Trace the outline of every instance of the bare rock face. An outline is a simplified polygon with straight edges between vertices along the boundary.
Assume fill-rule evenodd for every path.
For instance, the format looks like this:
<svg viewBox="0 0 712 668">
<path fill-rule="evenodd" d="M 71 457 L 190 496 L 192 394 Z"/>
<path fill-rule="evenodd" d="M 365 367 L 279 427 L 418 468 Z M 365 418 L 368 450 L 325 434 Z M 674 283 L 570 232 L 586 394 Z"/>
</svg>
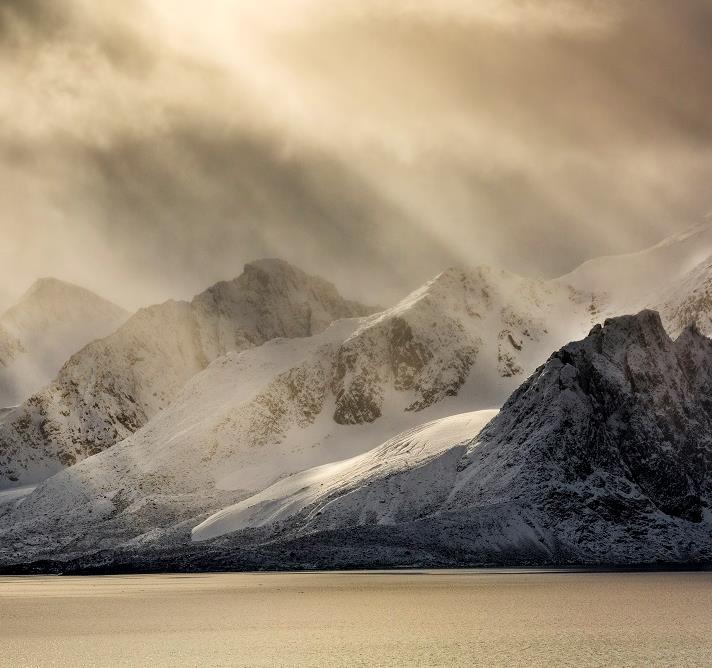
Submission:
<svg viewBox="0 0 712 668">
<path fill-rule="evenodd" d="M 443 313 L 425 328 L 409 324 L 410 313 L 406 316 L 397 315 L 378 321 L 358 332 L 339 347 L 332 387 L 336 400 L 334 419 L 338 424 L 356 424 L 375 421 L 381 414 L 385 391 L 412 392 L 413 399 L 406 410 L 420 411 L 449 396 L 455 396 L 467 379 L 477 356 L 479 341 L 468 331 L 463 323 Z"/>
<path fill-rule="evenodd" d="M 412 397 L 407 409 L 416 413 L 459 394 L 466 383 L 476 383 L 482 388 L 493 388 L 491 401 L 480 399 L 482 408 L 497 405 L 522 378 L 524 373 L 545 358 L 552 340 L 560 340 L 564 334 L 556 329 L 556 323 L 562 322 L 560 314 L 567 313 L 574 330 L 590 327 L 592 317 L 587 308 L 591 297 L 557 284 L 523 278 L 505 271 L 481 267 L 472 270 L 449 269 L 399 304 L 366 324 L 340 346 L 332 389 L 336 397 L 335 421 L 340 424 L 358 424 L 380 418 L 389 391 L 411 392 Z"/>
<path fill-rule="evenodd" d="M 246 265 L 243 275 L 234 280 L 217 284 L 188 302 L 169 302 L 140 310 L 112 335 L 92 343 L 70 358 L 53 382 L 5 417 L 0 427 L 0 483 L 34 482 L 105 449 L 134 432 L 173 400 L 186 381 L 225 352 L 245 350 L 277 337 L 306 337 L 321 331 L 334 319 L 365 315 L 373 310 L 342 298 L 331 283 L 309 275 L 281 260 L 262 260 Z"/>
<path fill-rule="evenodd" d="M 239 531 L 218 540 L 214 548 L 224 556 L 231 544 L 249 552 L 263 541 L 270 559 L 293 552 L 317 566 L 338 555 L 339 564 L 390 564 L 417 563 L 445 564 L 500 563 L 518 564 L 703 562 L 712 559 L 712 342 L 690 326 L 674 341 L 668 337 L 656 312 L 644 311 L 637 315 L 613 318 L 595 327 L 586 338 L 561 348 L 510 396 L 498 415 L 468 442 L 459 440 L 424 457 L 421 452 L 406 453 L 411 439 L 393 439 L 399 445 L 398 466 L 389 465 L 392 447 L 374 450 L 354 475 L 343 475 L 344 466 L 333 465 L 340 478 L 322 478 L 308 505 L 295 502 L 305 495 L 304 486 L 290 485 L 289 479 L 236 506 L 232 523 Z M 260 521 L 257 535 L 244 517 L 260 517 L 260 504 L 269 504 L 271 521 Z"/>
</svg>

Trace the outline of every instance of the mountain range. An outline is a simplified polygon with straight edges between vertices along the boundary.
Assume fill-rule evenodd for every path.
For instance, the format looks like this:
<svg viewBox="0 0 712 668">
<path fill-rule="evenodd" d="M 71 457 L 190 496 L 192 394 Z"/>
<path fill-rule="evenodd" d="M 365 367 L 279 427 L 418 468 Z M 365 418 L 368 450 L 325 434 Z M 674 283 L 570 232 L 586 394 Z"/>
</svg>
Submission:
<svg viewBox="0 0 712 668">
<path fill-rule="evenodd" d="M 171 563 L 172 568 L 489 563 L 609 563 L 702 561 L 709 558 L 708 395 L 712 227 L 701 226 L 640 253 L 596 259 L 559 279 L 532 279 L 489 267 L 448 269 L 390 309 L 379 310 L 344 300 L 333 286 L 278 260 L 251 262 L 236 280 L 218 284 L 189 302 L 171 302 L 139 311 L 108 337 L 92 343 L 69 359 L 53 382 L 0 420 L 0 565 L 52 559 L 76 565 Z"/>
<path fill-rule="evenodd" d="M 589 564 L 655 562 L 708 562 L 712 556 L 712 401 L 712 342 L 691 325 L 674 341 L 668 337 L 656 312 L 644 311 L 637 315 L 614 318 L 594 327 L 585 339 L 561 348 L 520 387 L 481 431 L 477 427 L 490 416 L 475 413 L 451 417 L 401 435 L 359 457 L 302 472 L 208 518 L 193 530 L 193 540 L 202 541 L 249 529 L 260 529 L 259 542 L 290 547 L 308 535 L 310 548 L 297 550 L 308 563 L 360 564 L 401 563 L 407 551 L 422 545 L 425 563 L 441 565 L 468 563 Z M 360 539 L 368 544 L 368 552 L 353 549 Z M 323 556 L 318 553 L 323 540 L 328 545 Z"/>
<path fill-rule="evenodd" d="M 33 483 L 106 448 L 130 435 L 173 401 L 185 382 L 215 359 L 229 351 L 245 350 L 277 337 L 304 337 L 318 332 L 335 319 L 366 313 L 373 310 L 342 298 L 330 283 L 309 275 L 279 260 L 264 260 L 248 264 L 237 279 L 216 284 L 189 302 L 172 301 L 139 310 L 111 335 L 93 342 L 71 357 L 51 383 L 6 415 L 0 424 L 0 485 Z"/>
</svg>

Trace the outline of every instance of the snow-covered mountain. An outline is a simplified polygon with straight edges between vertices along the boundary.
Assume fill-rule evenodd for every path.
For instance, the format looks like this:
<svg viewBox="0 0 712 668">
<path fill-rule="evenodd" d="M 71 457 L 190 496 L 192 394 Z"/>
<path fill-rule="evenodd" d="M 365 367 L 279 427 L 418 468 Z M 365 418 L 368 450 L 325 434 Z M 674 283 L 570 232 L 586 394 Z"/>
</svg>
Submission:
<svg viewBox="0 0 712 668">
<path fill-rule="evenodd" d="M 18 301 L 0 316 L 0 407 L 15 406 L 51 381 L 64 363 L 70 356 L 91 341 L 114 331 L 129 315 L 126 311 L 86 289 L 54 278 L 45 278 L 37 280 Z"/>
<path fill-rule="evenodd" d="M 712 557 L 712 361 L 712 342 L 690 326 L 674 342 L 667 336 L 657 313 L 645 311 L 635 316 L 624 316 L 596 326 L 584 340 L 563 347 L 510 397 L 498 415 L 480 432 L 471 415 L 456 416 L 403 435 L 360 457 L 300 473 L 207 519 L 193 530 L 194 541 L 202 541 L 235 531 L 259 528 L 248 540 L 260 540 L 285 555 L 285 566 L 302 560 L 317 565 L 340 563 L 441 563 L 637 563 L 709 561 Z"/>
<path fill-rule="evenodd" d="M 572 272 L 559 278 L 560 283 L 582 290 L 595 293 L 601 316 L 608 317 L 650 309 L 658 311 L 668 333 L 675 338 L 687 325 L 695 323 L 704 335 L 712 335 L 712 223 L 706 222 L 680 234 L 674 235 L 647 249 L 633 253 L 596 258 L 585 262 Z"/>
<path fill-rule="evenodd" d="M 656 294 L 646 300 L 645 306 L 659 311 L 666 329 L 671 335 L 676 336 L 691 324 L 695 324 L 699 330 L 707 336 L 712 336 L 712 257 L 709 257 L 681 277 L 658 290 Z"/>
<path fill-rule="evenodd" d="M 62 549 L 68 549 L 80 526 L 82 535 L 104 537 L 106 546 L 137 539 L 146 532 L 155 541 L 171 527 L 246 496 L 295 471 L 369 450 L 402 430 L 477 406 L 491 406 L 519 383 L 525 370 L 547 356 L 554 340 L 566 339 L 572 326 L 588 329 L 595 316 L 590 297 L 564 287 L 485 268 L 472 271 L 448 270 L 392 308 L 372 316 L 336 322 L 326 330 L 309 338 L 276 340 L 242 352 L 225 354 L 188 382 L 175 400 L 140 430 L 117 445 L 49 479 L 21 504 L 11 520 L 22 528 L 18 537 L 41 531 L 44 546 L 50 549 L 50 535 L 57 536 Z M 182 528 L 182 541 L 189 541 L 189 525 Z"/>
<path fill-rule="evenodd" d="M 446 403 L 450 412 L 496 407 L 555 348 L 586 333 L 591 325 L 604 317 L 647 307 L 659 308 L 673 335 L 694 319 L 705 332 L 708 324 L 706 293 L 709 283 L 705 263 L 688 268 L 706 247 L 711 234 L 709 226 L 693 230 L 638 254 L 592 261 L 567 277 L 582 288 L 572 288 L 564 278 L 548 281 L 523 278 L 506 271 L 483 267 L 472 270 L 449 269 L 395 307 L 361 325 L 350 339 L 341 341 L 331 386 L 335 399 L 334 421 L 339 424 L 369 423 L 385 414 L 405 410 L 414 413 L 456 395 L 460 401 Z M 69 361 L 54 382 L 5 419 L 0 428 L 0 483 L 35 481 L 125 438 L 173 401 L 185 381 L 226 351 L 242 350 L 278 336 L 305 336 L 319 331 L 333 319 L 364 314 L 368 310 L 342 299 L 331 285 L 274 259 L 250 264 L 241 278 L 216 285 L 190 302 L 169 302 L 140 311 L 112 336 L 88 347 Z M 607 277 L 625 278 L 616 267 L 638 267 L 623 284 L 632 303 L 625 307 L 604 290 L 599 294 L 583 288 L 584 280 L 612 289 Z M 383 406 L 391 391 L 411 400 L 403 407 Z M 677 281 L 657 290 L 666 271 Z M 656 274 L 646 269 L 652 262 L 660 268 Z M 200 399 L 190 408 L 201 414 Z"/>
<path fill-rule="evenodd" d="M 244 273 L 235 280 L 216 284 L 189 302 L 172 301 L 140 310 L 113 334 L 90 344 L 69 359 L 53 382 L 6 416 L 0 425 L 0 484 L 36 482 L 129 436 L 174 399 L 186 381 L 216 358 L 229 351 L 247 349 L 277 337 L 305 337 L 322 330 L 334 319 L 363 314 L 373 310 L 342 298 L 331 283 L 307 274 L 280 260 L 263 260 L 246 265 Z"/>
<path fill-rule="evenodd" d="M 190 539 L 190 529 L 215 511 L 242 500 L 283 477 L 306 468 L 357 456 L 426 421 L 497 406 L 554 350 L 568 341 L 581 338 L 619 303 L 604 291 L 599 294 L 571 287 L 561 279 L 546 281 L 525 278 L 484 266 L 473 270 L 449 269 L 393 307 L 375 315 L 341 320 L 309 337 L 260 343 L 267 336 L 229 338 L 225 345 L 214 331 L 231 332 L 230 325 L 214 328 L 192 314 L 196 304 L 170 303 L 138 313 L 120 332 L 101 343 L 83 361 L 75 356 L 47 393 L 6 418 L 0 429 L 0 443 L 12 444 L 0 465 L 12 474 L 16 486 L 34 482 L 63 466 L 127 437 L 117 445 L 50 478 L 19 504 L 10 504 L 0 525 L 1 561 L 15 554 L 23 559 L 80 556 L 101 548 L 112 550 L 183 549 Z M 665 323 L 675 335 L 691 320 L 706 326 L 707 261 L 688 267 L 707 235 L 702 229 L 650 249 L 662 269 L 668 266 L 676 281 L 650 288 L 645 279 L 629 294 L 633 304 L 661 304 Z M 257 289 L 247 308 L 219 307 L 217 311 L 243 314 L 258 304 L 267 323 L 285 308 L 269 306 L 274 296 Z M 603 278 L 612 262 L 624 266 L 626 261 L 606 259 L 600 266 Z M 171 330 L 169 346 L 153 332 Z M 289 329 L 290 336 L 310 333 L 308 327 Z M 254 277 L 237 279 L 262 286 L 265 282 Z M 675 270 L 678 261 L 686 271 Z"/>
<path fill-rule="evenodd" d="M 712 257 L 712 223 L 708 221 L 683 232 L 666 238 L 658 244 L 637 252 L 595 258 L 585 262 L 571 272 L 557 279 L 563 284 L 572 286 L 577 289 L 596 293 L 605 306 L 607 312 L 616 314 L 636 312 L 643 306 L 657 302 L 660 294 Z"/>
</svg>

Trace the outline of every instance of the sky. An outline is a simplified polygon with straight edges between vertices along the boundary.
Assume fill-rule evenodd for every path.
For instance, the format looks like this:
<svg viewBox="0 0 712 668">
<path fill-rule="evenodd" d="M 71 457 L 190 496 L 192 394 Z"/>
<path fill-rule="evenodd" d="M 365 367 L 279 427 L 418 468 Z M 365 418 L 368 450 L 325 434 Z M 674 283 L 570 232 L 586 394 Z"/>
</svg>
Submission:
<svg viewBox="0 0 712 668">
<path fill-rule="evenodd" d="M 53 276 L 82 284 L 128 308 L 195 294 L 217 280 L 238 276 L 245 262 L 262 257 L 280 257 L 333 280 L 346 296 L 387 305 L 450 265 L 495 264 L 526 275 L 555 276 L 596 255 L 637 250 L 703 220 L 712 207 L 712 0 L 297 0 L 121 0 L 0 0 L 0 307 L 11 303 L 39 276 Z"/>
</svg>

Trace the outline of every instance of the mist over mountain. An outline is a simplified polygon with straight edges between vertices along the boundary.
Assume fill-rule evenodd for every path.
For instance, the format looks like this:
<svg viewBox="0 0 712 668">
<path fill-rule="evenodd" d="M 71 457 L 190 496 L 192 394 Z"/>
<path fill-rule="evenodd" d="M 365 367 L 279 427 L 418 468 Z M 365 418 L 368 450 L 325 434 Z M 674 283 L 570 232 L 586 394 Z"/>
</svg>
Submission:
<svg viewBox="0 0 712 668">
<path fill-rule="evenodd" d="M 0 103 L 6 123 L 0 133 L 0 173 L 6 188 L 0 212 L 0 305 L 7 308 L 37 276 L 55 275 L 85 286 L 131 309 L 172 298 L 187 299 L 257 257 L 280 257 L 342 286 L 345 295 L 367 303 L 392 304 L 448 266 L 488 264 L 527 276 L 550 277 L 569 271 L 586 259 L 640 248 L 682 230 L 711 210 L 710 40 L 712 9 L 706 0 L 629 0 L 462 1 L 276 0 L 269 7 L 209 0 L 197 7 L 174 7 L 157 0 L 99 3 L 82 0 L 6 0 L 0 7 Z"/>
<path fill-rule="evenodd" d="M 712 123 L 712 0 L 0 0 L 0 658 L 0 665 L 518 665 L 709 665 L 712 654 Z"/>
<path fill-rule="evenodd" d="M 319 278 L 310 276 L 283 261 L 270 259 L 249 263 L 242 274 L 232 281 L 218 283 L 188 302 L 168 302 L 140 310 L 110 336 L 94 341 L 68 360 L 52 383 L 6 415 L 0 423 L 0 487 L 19 482 L 36 482 L 59 470 L 112 445 L 134 432 L 174 399 L 185 382 L 215 359 L 229 351 L 241 351 L 277 337 L 304 337 L 321 331 L 334 319 L 364 314 L 374 310 L 342 298 L 331 284 Z"/>
<path fill-rule="evenodd" d="M 0 408 L 17 405 L 51 381 L 69 357 L 91 341 L 111 333 L 129 316 L 125 310 L 84 288 L 52 278 L 44 278 L 36 281 L 13 306 L 0 315 Z"/>
</svg>

